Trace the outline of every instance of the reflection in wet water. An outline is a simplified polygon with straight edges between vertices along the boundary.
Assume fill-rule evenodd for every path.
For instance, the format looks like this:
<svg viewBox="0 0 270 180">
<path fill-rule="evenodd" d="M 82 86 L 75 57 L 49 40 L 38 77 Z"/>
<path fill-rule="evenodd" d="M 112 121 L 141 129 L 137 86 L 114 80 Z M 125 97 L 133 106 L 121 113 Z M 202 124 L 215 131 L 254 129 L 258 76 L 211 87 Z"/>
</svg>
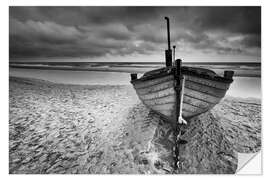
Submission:
<svg viewBox="0 0 270 180">
<path fill-rule="evenodd" d="M 234 81 L 231 85 L 230 88 L 227 92 L 227 95 L 238 97 L 247 98 L 252 97 L 257 98 L 261 98 L 261 78 L 247 77 L 237 77 L 233 79 L 235 80 Z"/>
</svg>

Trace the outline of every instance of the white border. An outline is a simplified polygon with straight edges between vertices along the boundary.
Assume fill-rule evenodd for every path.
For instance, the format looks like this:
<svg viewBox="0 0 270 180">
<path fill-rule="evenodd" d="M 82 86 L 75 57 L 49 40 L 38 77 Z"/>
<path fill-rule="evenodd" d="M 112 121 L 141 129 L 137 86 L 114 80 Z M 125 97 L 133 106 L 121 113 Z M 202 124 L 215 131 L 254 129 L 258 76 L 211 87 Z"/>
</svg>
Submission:
<svg viewBox="0 0 270 180">
<path fill-rule="evenodd" d="M 237 6 L 254 6 L 259 5 L 261 4 L 259 0 L 226 0 L 228 1 L 222 0 L 158 0 L 160 1 L 154 0 L 100 0 L 96 1 L 86 0 L 11 0 L 8 5 L 19 5 L 26 6 L 28 5 L 33 6 L 37 6 L 41 5 L 46 6 L 54 6 L 58 5 L 63 6 L 78 6 L 82 5 L 99 6 L 150 6 L 178 6 L 176 5 L 183 6 Z"/>
<path fill-rule="evenodd" d="M 270 119 L 269 111 L 266 107 L 270 107 L 269 100 L 270 84 L 268 78 L 270 78 L 269 70 L 270 64 L 269 48 L 270 48 L 269 42 L 270 40 L 269 35 L 270 31 L 269 26 L 270 9 L 268 0 L 167 0 L 163 1 L 151 0 L 138 0 L 134 1 L 120 0 L 100 0 L 96 1 L 86 0 L 5 0 L 1 2 L 0 10 L 1 26 L 0 31 L 1 39 L 0 37 L 1 54 L 0 65 L 1 69 L 0 74 L 1 86 L 0 90 L 1 110 L 1 124 L 0 128 L 1 136 L 0 134 L 1 142 L 0 155 L 1 164 L 0 169 L 1 175 L 1 179 L 14 178 L 31 179 L 42 178 L 65 178 L 70 179 L 75 177 L 73 176 L 63 176 L 57 175 L 43 176 L 37 175 L 33 176 L 13 175 L 8 175 L 8 49 L 8 6 L 105 6 L 109 5 L 116 6 L 128 6 L 133 5 L 154 6 L 169 6 L 173 5 L 182 6 L 262 6 L 262 61 L 262 74 L 263 104 L 262 108 L 263 114 L 263 124 L 262 128 L 264 137 L 267 141 L 263 141 L 263 153 L 263 159 L 270 159 L 268 151 L 269 148 L 268 137 L 270 137 L 268 128 L 270 127 L 269 123 Z M 115 176 L 111 175 L 107 176 L 95 176 L 81 175 L 74 178 L 103 178 L 105 177 L 121 179 L 132 178 L 130 179 L 141 178 L 152 178 L 159 179 L 168 177 L 166 176 L 140 176 L 140 177 L 132 175 L 126 176 Z M 203 175 L 198 178 L 224 178 L 228 178 L 228 176 Z M 255 176 L 230 176 L 229 178 L 252 178 Z M 186 178 L 183 176 L 179 177 L 174 175 L 167 178 Z M 269 171 L 265 170 L 263 178 L 265 178 Z M 265 164 L 268 161 L 264 161 L 263 167 L 270 166 Z M 191 179 L 198 177 L 199 176 L 192 176 Z M 263 176 L 256 176 L 258 178 Z"/>
</svg>

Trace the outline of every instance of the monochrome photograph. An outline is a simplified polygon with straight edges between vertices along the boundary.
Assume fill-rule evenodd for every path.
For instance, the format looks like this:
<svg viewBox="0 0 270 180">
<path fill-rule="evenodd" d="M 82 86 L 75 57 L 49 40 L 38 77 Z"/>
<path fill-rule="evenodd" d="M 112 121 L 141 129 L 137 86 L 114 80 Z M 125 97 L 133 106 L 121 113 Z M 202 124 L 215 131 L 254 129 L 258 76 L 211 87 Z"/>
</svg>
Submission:
<svg viewBox="0 0 270 180">
<path fill-rule="evenodd" d="M 9 174 L 237 174 L 251 158 L 261 151 L 261 6 L 9 6 L 9 76 L 8 163 Z"/>
</svg>

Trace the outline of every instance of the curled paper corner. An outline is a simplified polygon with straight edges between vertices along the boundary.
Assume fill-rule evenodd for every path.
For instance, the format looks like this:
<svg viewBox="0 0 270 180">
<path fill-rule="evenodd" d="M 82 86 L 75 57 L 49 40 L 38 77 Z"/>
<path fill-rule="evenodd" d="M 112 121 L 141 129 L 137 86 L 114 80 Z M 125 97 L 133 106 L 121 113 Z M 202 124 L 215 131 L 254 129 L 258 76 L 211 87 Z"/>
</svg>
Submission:
<svg viewBox="0 0 270 180">
<path fill-rule="evenodd" d="M 238 167 L 236 171 L 236 174 L 243 175 L 262 175 L 262 163 L 261 159 L 262 155 L 261 151 L 254 153 L 238 153 Z"/>
</svg>

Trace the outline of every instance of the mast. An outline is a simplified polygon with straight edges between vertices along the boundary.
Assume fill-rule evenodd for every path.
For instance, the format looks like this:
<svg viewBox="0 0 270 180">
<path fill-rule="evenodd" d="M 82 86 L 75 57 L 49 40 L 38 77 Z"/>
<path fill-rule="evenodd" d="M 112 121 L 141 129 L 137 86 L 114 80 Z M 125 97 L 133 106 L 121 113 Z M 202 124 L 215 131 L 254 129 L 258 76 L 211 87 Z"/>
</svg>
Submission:
<svg viewBox="0 0 270 180">
<path fill-rule="evenodd" d="M 176 46 L 174 44 L 173 49 L 173 65 L 175 62 L 175 52 Z"/>
<path fill-rule="evenodd" d="M 168 44 L 168 48 L 169 49 L 165 50 L 166 66 L 167 67 L 171 67 L 172 65 L 172 52 L 170 42 L 170 27 L 169 18 L 167 17 L 165 17 L 165 19 L 167 22 L 167 34 Z"/>
<path fill-rule="evenodd" d="M 167 34 L 168 46 L 168 50 L 170 50 L 171 49 L 170 44 L 170 24 L 169 19 L 170 18 L 166 17 L 165 18 L 167 22 Z"/>
</svg>

